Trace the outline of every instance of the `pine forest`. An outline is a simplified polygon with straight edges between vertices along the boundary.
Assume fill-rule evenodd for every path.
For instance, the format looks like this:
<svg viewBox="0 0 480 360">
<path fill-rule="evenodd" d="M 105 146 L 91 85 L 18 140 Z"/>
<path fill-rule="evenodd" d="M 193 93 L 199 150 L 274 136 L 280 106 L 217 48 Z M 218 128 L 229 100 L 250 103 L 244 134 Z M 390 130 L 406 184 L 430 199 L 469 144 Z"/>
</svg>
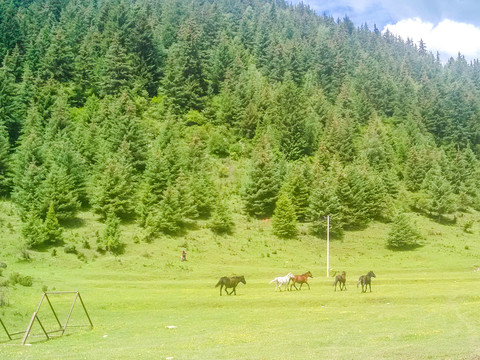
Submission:
<svg viewBox="0 0 480 360">
<path fill-rule="evenodd" d="M 0 1 L 0 194 L 14 204 L 22 223 L 22 238 L 30 249 L 62 243 L 63 229 L 76 220 L 79 211 L 92 211 L 106 227 L 97 239 L 100 250 L 115 253 L 123 251 L 118 227 L 132 221 L 142 228 L 141 240 L 153 241 L 161 236 L 182 236 L 201 224 L 217 234 L 235 234 L 234 213 L 240 212 L 245 219 L 271 219 L 273 235 L 293 240 L 302 229 L 324 238 L 326 231 L 325 215 L 332 216 L 330 236 L 340 238 L 348 231 L 365 228 L 373 221 L 392 223 L 398 230 L 387 240 L 392 249 L 414 246 L 418 240 L 403 213 L 414 212 L 443 223 L 455 222 L 459 214 L 480 209 L 480 61 L 468 62 L 461 53 L 444 63 L 422 43 L 380 32 L 374 23 L 355 26 L 349 18 L 336 19 L 313 12 L 308 6 L 279 0 L 8 0 Z"/>
</svg>

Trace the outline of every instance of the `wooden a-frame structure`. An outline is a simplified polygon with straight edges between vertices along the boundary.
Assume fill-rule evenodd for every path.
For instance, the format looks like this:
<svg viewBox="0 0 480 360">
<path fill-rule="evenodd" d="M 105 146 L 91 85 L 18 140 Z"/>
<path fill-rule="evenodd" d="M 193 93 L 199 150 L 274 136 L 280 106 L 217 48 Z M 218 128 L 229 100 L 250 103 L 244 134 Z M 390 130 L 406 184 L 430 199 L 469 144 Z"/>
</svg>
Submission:
<svg viewBox="0 0 480 360">
<path fill-rule="evenodd" d="M 9 333 L 0 317 L 0 323 L 11 341 L 13 335 L 24 334 L 21 344 L 24 346 L 30 334 L 36 319 L 41 329 L 47 340 L 51 338 L 50 334 L 59 333 L 61 332 L 60 336 L 64 335 L 73 311 L 73 310 L 78 298 L 88 320 L 89 324 L 81 325 L 70 325 L 70 327 L 84 327 L 88 326 L 93 328 L 93 324 L 87 311 L 85 305 L 79 292 L 77 291 L 54 291 L 50 292 L 44 292 L 37 308 L 33 315 L 25 332 L 22 331 L 13 333 Z M 67 295 L 71 293 L 74 297 L 70 309 L 63 325 L 62 324 L 50 300 L 49 295 Z M 44 300 L 46 299 L 59 327 L 58 329 L 47 331 L 40 320 L 38 315 Z"/>
</svg>

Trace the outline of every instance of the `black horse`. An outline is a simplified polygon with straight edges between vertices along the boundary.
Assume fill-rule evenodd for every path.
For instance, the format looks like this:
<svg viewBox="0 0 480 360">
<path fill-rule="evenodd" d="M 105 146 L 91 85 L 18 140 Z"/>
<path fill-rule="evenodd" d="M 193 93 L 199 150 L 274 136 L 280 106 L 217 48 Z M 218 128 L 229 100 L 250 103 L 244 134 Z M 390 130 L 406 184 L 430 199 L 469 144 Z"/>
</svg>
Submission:
<svg viewBox="0 0 480 360">
<path fill-rule="evenodd" d="M 377 276 L 372 272 L 374 271 L 370 271 L 368 274 L 360 276 L 357 285 L 357 289 L 360 284 L 362 285 L 362 293 L 365 293 L 367 290 L 367 285 L 370 289 L 370 293 L 371 291 L 371 278 Z"/>
<path fill-rule="evenodd" d="M 336 290 L 337 283 L 339 283 L 340 289 L 340 291 L 346 290 L 346 273 L 344 270 L 342 273 L 335 276 L 335 279 L 333 285 L 335 288 L 335 292 Z"/>
<path fill-rule="evenodd" d="M 221 277 L 215 287 L 221 286 L 220 287 L 220 296 L 222 296 L 222 288 L 225 287 L 225 291 L 227 295 L 231 295 L 232 293 L 236 295 L 236 287 L 240 282 L 246 285 L 246 281 L 243 275 L 241 276 L 225 277 Z M 228 294 L 227 288 L 233 288 L 233 290 L 229 293 Z"/>
</svg>

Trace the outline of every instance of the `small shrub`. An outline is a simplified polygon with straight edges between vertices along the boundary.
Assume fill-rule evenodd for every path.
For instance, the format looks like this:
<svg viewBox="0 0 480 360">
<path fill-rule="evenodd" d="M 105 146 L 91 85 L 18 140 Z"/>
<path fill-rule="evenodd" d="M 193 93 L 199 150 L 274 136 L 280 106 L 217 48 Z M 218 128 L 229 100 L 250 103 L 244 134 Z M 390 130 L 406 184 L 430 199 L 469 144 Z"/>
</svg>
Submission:
<svg viewBox="0 0 480 360">
<path fill-rule="evenodd" d="M 85 239 L 82 244 L 82 247 L 85 249 L 90 249 L 91 247 L 89 242 Z"/>
<path fill-rule="evenodd" d="M 81 252 L 77 252 L 77 254 L 76 254 L 78 259 L 81 261 L 86 262 L 87 259 L 86 258 L 85 254 Z"/>
<path fill-rule="evenodd" d="M 12 285 L 19 284 L 26 287 L 31 287 L 33 284 L 33 280 L 31 276 L 26 275 L 24 276 L 17 272 L 15 272 L 11 274 L 9 278 L 10 282 Z"/>
<path fill-rule="evenodd" d="M 33 284 L 33 279 L 32 277 L 27 275 L 28 276 L 21 276 L 19 279 L 19 284 L 26 287 L 31 287 Z"/>
<path fill-rule="evenodd" d="M 26 261 L 31 261 L 31 256 L 30 252 L 26 249 L 25 248 L 20 251 L 20 259 Z"/>
<path fill-rule="evenodd" d="M 474 223 L 473 219 L 471 219 L 467 221 L 463 224 L 463 231 L 467 233 L 472 233 L 472 228 Z"/>
<path fill-rule="evenodd" d="M 78 254 L 78 252 L 74 244 L 68 244 L 64 246 L 64 252 L 68 254 Z"/>
<path fill-rule="evenodd" d="M 52 249 L 51 254 L 52 257 L 55 257 L 57 254 L 57 250 L 56 249 Z"/>
<path fill-rule="evenodd" d="M 0 307 L 8 306 L 9 304 L 8 289 L 5 287 L 1 287 L 0 290 Z"/>
</svg>

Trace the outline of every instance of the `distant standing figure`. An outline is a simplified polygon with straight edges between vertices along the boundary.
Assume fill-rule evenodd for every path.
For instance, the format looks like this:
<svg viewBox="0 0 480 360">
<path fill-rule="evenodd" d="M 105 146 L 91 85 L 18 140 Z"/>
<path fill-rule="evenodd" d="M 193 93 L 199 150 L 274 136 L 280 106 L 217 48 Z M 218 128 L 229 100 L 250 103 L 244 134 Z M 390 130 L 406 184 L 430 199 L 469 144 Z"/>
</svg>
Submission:
<svg viewBox="0 0 480 360">
<path fill-rule="evenodd" d="M 181 261 L 185 261 L 187 260 L 186 257 L 187 254 L 185 250 L 183 250 L 181 257 Z"/>
</svg>

